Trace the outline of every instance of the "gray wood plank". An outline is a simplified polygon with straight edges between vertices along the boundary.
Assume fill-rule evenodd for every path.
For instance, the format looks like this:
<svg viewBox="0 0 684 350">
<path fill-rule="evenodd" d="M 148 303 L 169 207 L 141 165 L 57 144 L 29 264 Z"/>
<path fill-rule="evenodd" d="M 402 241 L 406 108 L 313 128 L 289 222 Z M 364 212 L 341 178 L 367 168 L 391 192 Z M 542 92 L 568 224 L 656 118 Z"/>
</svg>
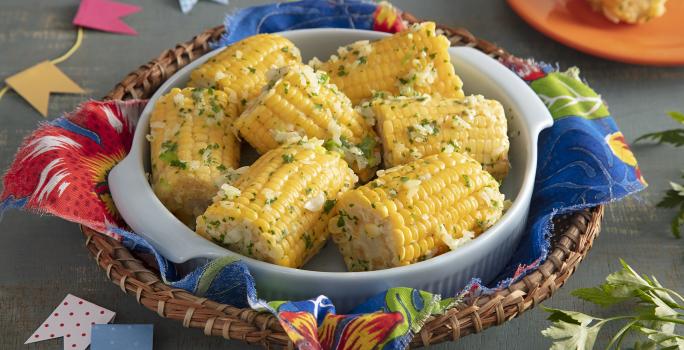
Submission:
<svg viewBox="0 0 684 350">
<path fill-rule="evenodd" d="M 182 329 L 180 323 L 162 319 L 138 305 L 108 281 L 83 249 L 83 240 L 75 225 L 58 219 L 10 210 L 0 224 L 0 311 L 0 349 L 17 349 L 67 292 L 75 294 L 116 311 L 118 323 L 153 323 L 155 327 L 155 349 L 245 349 L 242 343 L 206 337 L 200 331 Z M 520 19 L 501 1 L 397 0 L 395 4 L 423 18 L 470 29 L 474 34 L 493 41 L 521 56 L 532 56 L 565 68 L 575 65 L 582 69 L 583 75 L 606 100 L 628 140 L 632 140 L 642 133 L 675 126 L 663 114 L 670 109 L 684 111 L 684 68 L 655 68 L 614 63 L 578 52 L 546 38 L 532 29 Z M 674 212 L 654 207 L 670 179 L 678 177 L 684 163 L 682 152 L 669 147 L 638 145 L 634 149 L 650 187 L 638 197 L 611 205 L 606 212 L 603 231 L 588 258 L 566 285 L 545 305 L 579 310 L 600 315 L 607 311 L 578 301 L 568 294 L 572 289 L 596 285 L 609 273 L 618 269 L 618 258 L 622 257 L 642 272 L 657 275 L 664 285 L 684 290 L 681 264 L 683 243 L 670 237 L 667 224 Z M 176 43 L 188 39 L 205 28 L 220 24 L 225 13 L 244 6 L 268 1 L 233 0 L 228 7 L 201 0 L 190 15 L 181 15 L 174 0 L 131 1 L 140 4 L 144 11 L 125 19 L 141 33 L 138 37 L 120 36 L 87 30 L 82 48 L 60 67 L 87 91 L 87 95 L 53 95 L 50 105 L 51 118 L 71 109 L 88 98 L 102 96 L 127 73 Z M 76 9 L 76 1 L 5 0 L 0 6 L 0 78 L 4 78 L 38 61 L 57 57 L 72 45 L 76 33 L 70 23 Z M 498 348 L 515 349 L 546 349 L 551 343 L 538 333 L 548 325 L 545 313 L 538 309 L 526 313 L 517 319 L 455 343 L 436 345 L 434 349 Z M 21 140 L 43 119 L 14 93 L 8 93 L 0 102 L 0 168 L 6 169 Z M 30 349 L 53 349 L 62 346 L 54 340 L 24 347 Z M 605 346 L 609 338 L 606 333 L 600 337 L 597 347 Z"/>
</svg>

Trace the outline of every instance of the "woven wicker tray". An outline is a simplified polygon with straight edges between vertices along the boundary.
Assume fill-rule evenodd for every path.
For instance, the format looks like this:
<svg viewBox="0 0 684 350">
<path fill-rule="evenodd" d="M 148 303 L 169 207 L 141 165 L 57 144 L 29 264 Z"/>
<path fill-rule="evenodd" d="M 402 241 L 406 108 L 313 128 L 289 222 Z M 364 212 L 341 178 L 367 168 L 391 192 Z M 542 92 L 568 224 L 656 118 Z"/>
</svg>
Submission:
<svg viewBox="0 0 684 350">
<path fill-rule="evenodd" d="M 139 303 L 163 317 L 182 321 L 183 326 L 202 329 L 206 335 L 220 336 L 266 347 L 294 347 L 274 316 L 268 313 L 260 313 L 248 308 L 243 309 L 198 297 L 184 290 L 172 288 L 162 282 L 156 269 L 140 260 L 118 242 L 87 228 L 81 227 L 86 239 L 86 247 L 110 280 L 126 293 L 134 296 Z M 411 343 L 411 347 L 419 347 L 446 341 L 454 341 L 466 335 L 479 332 L 494 325 L 499 325 L 534 307 L 542 301 L 550 297 L 572 274 L 588 252 L 600 230 L 600 223 L 604 211 L 602 205 L 594 208 L 555 219 L 552 248 L 547 260 L 537 269 L 515 284 L 492 295 L 471 299 L 439 316 L 431 317 Z M 190 41 L 179 44 L 128 75 L 107 95 L 105 99 L 149 98 L 165 80 L 181 68 L 210 50 L 208 43 L 219 38 L 224 32 L 223 26 L 210 29 L 196 36 Z M 465 29 L 440 26 L 451 41 L 452 45 L 474 47 L 495 58 L 511 56 L 505 50 L 487 41 L 476 38 Z M 410 22 L 418 21 L 414 16 L 404 13 L 403 18 Z"/>
</svg>

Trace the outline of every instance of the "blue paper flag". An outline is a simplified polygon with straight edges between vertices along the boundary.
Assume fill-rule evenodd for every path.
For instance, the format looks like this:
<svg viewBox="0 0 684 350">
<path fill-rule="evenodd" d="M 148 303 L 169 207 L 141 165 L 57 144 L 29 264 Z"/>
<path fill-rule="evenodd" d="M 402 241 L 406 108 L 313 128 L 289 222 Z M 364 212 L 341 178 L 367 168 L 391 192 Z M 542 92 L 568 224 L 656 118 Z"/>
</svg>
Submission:
<svg viewBox="0 0 684 350">
<path fill-rule="evenodd" d="M 153 346 L 153 324 L 96 324 L 92 326 L 91 346 L 91 350 L 152 350 Z"/>
</svg>

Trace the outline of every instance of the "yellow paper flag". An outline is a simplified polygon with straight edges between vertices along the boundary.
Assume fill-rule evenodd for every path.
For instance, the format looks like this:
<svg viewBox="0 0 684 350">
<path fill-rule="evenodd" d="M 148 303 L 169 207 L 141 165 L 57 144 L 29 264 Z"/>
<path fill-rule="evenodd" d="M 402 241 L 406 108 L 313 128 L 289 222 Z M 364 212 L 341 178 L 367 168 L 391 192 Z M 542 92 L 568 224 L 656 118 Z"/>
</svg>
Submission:
<svg viewBox="0 0 684 350">
<path fill-rule="evenodd" d="M 48 112 L 48 106 L 49 96 L 51 92 L 64 93 L 85 93 L 82 89 L 50 61 L 45 61 L 5 79 L 6 84 L 19 94 L 45 117 Z"/>
</svg>

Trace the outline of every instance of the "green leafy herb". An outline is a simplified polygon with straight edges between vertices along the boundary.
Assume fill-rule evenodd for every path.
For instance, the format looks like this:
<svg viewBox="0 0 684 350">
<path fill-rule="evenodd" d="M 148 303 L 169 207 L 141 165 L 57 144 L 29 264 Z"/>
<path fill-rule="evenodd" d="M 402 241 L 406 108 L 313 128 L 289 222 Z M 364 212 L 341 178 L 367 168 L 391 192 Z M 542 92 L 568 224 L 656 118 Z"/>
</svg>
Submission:
<svg viewBox="0 0 684 350">
<path fill-rule="evenodd" d="M 464 183 L 464 184 L 467 188 L 471 188 L 472 186 L 471 179 L 468 175 L 464 174 L 462 174 L 462 179 Z"/>
<path fill-rule="evenodd" d="M 678 129 L 673 129 L 657 132 L 652 133 L 648 133 L 637 138 L 634 142 L 638 142 L 642 140 L 653 140 L 660 144 L 664 143 L 668 143 L 676 147 L 680 147 L 684 145 L 684 128 L 680 128 Z M 667 114 L 675 121 L 683 125 L 684 125 L 684 114 L 679 112 L 668 112 Z"/>
<path fill-rule="evenodd" d="M 678 212 L 671 222 L 671 231 L 676 238 L 681 238 L 681 228 L 684 223 L 684 185 L 673 182 L 670 182 L 671 189 L 666 192 L 665 196 L 657 205 L 658 207 L 665 208 L 678 208 Z M 684 180 L 684 175 L 682 175 L 682 179 Z"/>
<path fill-rule="evenodd" d="M 344 65 L 340 65 L 338 68 L 337 76 L 338 75 L 340 77 L 344 76 L 348 74 L 346 70 Z"/>
<path fill-rule="evenodd" d="M 330 77 L 329 76 L 329 75 L 323 72 L 320 72 L 318 75 L 319 84 L 324 85 L 328 83 Z"/>
<path fill-rule="evenodd" d="M 166 162 L 170 165 L 182 169 L 187 169 L 187 164 L 179 160 L 177 152 L 178 146 L 177 142 L 166 141 L 161 144 L 162 151 L 159 155 L 159 159 Z"/>
<path fill-rule="evenodd" d="M 324 203 L 323 209 L 326 214 L 330 212 L 336 203 L 336 200 L 332 199 L 333 200 L 326 200 Z"/>
<path fill-rule="evenodd" d="M 676 291 L 663 287 L 654 276 L 650 277 L 638 273 L 621 259 L 622 270 L 609 275 L 604 283 L 596 287 L 579 289 L 572 292 L 573 295 L 589 302 L 602 306 L 610 306 L 622 303 L 637 303 L 633 313 L 605 318 L 599 318 L 579 312 L 548 308 L 543 308 L 551 314 L 547 319 L 553 323 L 541 333 L 554 340 L 551 350 L 572 349 L 592 350 L 598 334 L 604 325 L 617 323 L 623 325 L 612 337 L 605 349 L 620 349 L 627 335 L 646 337 L 634 345 L 634 349 L 684 349 L 684 336 L 675 333 L 675 325 L 684 323 L 684 298 Z"/>
<path fill-rule="evenodd" d="M 657 204 L 657 207 L 664 208 L 678 208 L 678 212 L 671 222 L 671 233 L 677 238 L 681 238 L 681 228 L 684 224 L 684 186 L 678 183 L 670 182 L 671 189 L 667 191 L 664 198 Z M 674 129 L 645 134 L 636 139 L 635 142 L 642 140 L 653 140 L 660 144 L 670 144 L 676 147 L 684 146 L 684 127 L 678 129 Z M 684 114 L 679 112 L 668 112 L 667 114 L 677 123 L 684 125 Z M 682 178 L 684 181 L 684 174 Z"/>
<path fill-rule="evenodd" d="M 323 147 L 327 149 L 329 151 L 333 151 L 338 149 L 342 146 L 341 145 L 331 139 L 328 139 L 330 140 L 326 140 L 323 144 Z"/>
<path fill-rule="evenodd" d="M 294 159 L 294 155 L 290 154 L 283 154 L 282 157 L 284 163 L 292 163 Z"/>
<path fill-rule="evenodd" d="M 308 234 L 304 234 L 302 237 L 302 238 L 305 242 L 305 249 L 308 249 L 306 250 L 313 248 L 313 238 L 312 236 Z"/>
<path fill-rule="evenodd" d="M 379 163 L 379 159 L 376 159 L 374 152 L 376 145 L 376 141 L 373 137 L 369 136 L 365 136 L 362 140 L 357 146 L 363 153 L 364 156 L 368 161 L 371 167 Z"/>
</svg>

